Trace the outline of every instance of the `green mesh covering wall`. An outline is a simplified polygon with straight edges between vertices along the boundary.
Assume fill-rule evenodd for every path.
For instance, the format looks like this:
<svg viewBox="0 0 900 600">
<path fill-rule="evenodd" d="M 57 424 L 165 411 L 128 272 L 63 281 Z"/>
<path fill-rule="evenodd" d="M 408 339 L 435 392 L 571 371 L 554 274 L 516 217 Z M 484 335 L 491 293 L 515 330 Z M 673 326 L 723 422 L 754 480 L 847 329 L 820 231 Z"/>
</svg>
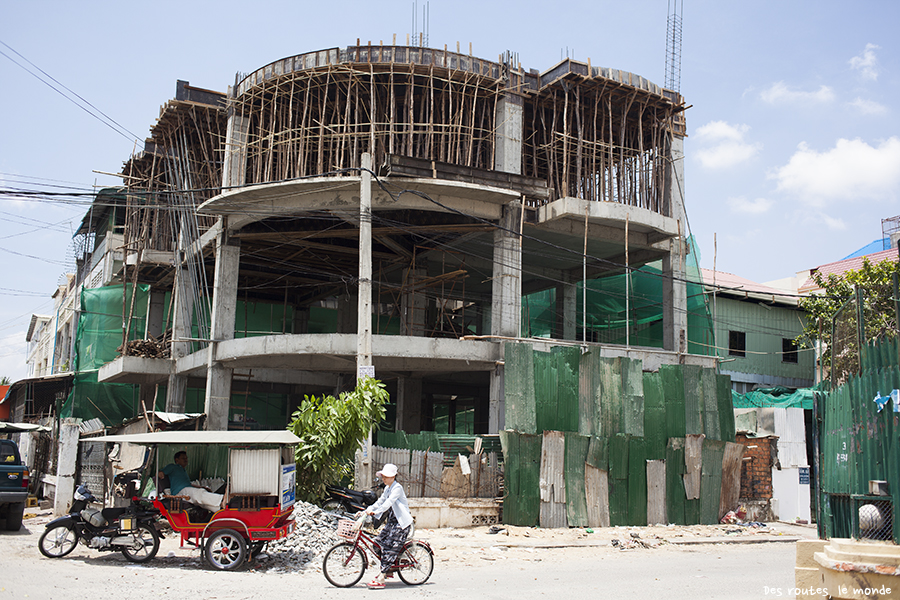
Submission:
<svg viewBox="0 0 900 600">
<path fill-rule="evenodd" d="M 624 345 L 626 341 L 626 314 L 630 330 L 628 342 L 633 346 L 663 348 L 663 290 L 662 261 L 654 261 L 632 272 L 626 311 L 626 276 L 622 274 L 588 280 L 586 294 L 584 284 L 579 281 L 577 290 L 576 329 L 580 340 L 585 324 L 589 341 Z M 689 251 L 686 262 L 687 293 L 688 353 L 708 355 L 712 344 L 712 319 L 702 288 L 699 266 L 699 252 L 693 239 L 689 238 Z M 523 296 L 523 337 L 553 337 L 557 322 L 556 289 L 552 288 Z M 587 302 L 586 323 L 584 309 Z"/>
<path fill-rule="evenodd" d="M 85 420 L 99 418 L 107 425 L 118 424 L 141 413 L 138 385 L 98 383 L 97 372 L 102 365 L 115 359 L 119 354 L 118 349 L 123 343 L 123 314 L 131 313 L 133 317 L 128 328 L 128 340 L 144 338 L 150 286 L 138 285 L 133 295 L 131 285 L 124 287 L 120 285 L 81 290 L 81 311 L 77 329 L 74 361 L 76 372 L 71 393 L 60 409 L 60 417 L 76 417 Z M 163 409 L 165 405 L 165 394 L 157 396 L 157 409 Z"/>
</svg>

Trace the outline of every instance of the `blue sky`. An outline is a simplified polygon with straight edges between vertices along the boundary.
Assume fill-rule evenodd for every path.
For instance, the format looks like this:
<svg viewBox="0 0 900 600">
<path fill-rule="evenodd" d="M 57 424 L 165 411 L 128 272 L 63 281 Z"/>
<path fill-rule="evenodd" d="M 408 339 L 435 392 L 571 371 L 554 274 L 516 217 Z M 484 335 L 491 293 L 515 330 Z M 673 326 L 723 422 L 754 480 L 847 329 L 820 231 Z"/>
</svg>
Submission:
<svg viewBox="0 0 900 600">
<path fill-rule="evenodd" d="M 702 264 L 761 282 L 793 275 L 796 271 L 843 258 L 881 235 L 881 219 L 900 214 L 900 57 L 896 32 L 900 4 L 891 0 L 847 2 L 684 0 L 681 91 L 689 105 L 685 168 L 685 195 L 691 230 L 701 244 Z M 163 104 L 173 96 L 178 78 L 200 87 L 224 91 L 238 72 L 248 72 L 285 56 L 364 41 L 404 42 L 412 27 L 412 2 L 219 2 L 5 2 L 0 10 L 0 51 L 27 66 L 13 49 L 143 140 Z M 664 84 L 668 0 L 581 3 L 430 1 L 429 46 L 469 49 L 482 58 L 494 58 L 506 50 L 518 52 L 523 68 L 545 71 L 565 56 L 635 73 Z M 0 186 L 47 190 L 52 184 L 82 188 L 119 184 L 119 180 L 93 171 L 116 173 L 136 143 L 100 122 L 6 57 L 0 55 Z M 14 200 L 0 194 L 0 376 L 24 377 L 24 339 L 31 313 L 48 314 L 56 284 L 73 263 L 72 236 L 87 208 L 83 205 Z"/>
</svg>

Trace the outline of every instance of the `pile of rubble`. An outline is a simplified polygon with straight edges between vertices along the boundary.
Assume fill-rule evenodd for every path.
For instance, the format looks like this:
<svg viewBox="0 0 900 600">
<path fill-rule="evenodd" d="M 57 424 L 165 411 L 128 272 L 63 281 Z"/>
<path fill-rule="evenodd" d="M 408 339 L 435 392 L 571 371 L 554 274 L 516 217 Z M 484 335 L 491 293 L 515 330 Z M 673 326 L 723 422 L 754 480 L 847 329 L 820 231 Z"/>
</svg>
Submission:
<svg viewBox="0 0 900 600">
<path fill-rule="evenodd" d="M 341 540 L 336 534 L 339 516 L 333 513 L 327 512 L 316 506 L 298 500 L 294 507 L 295 530 L 290 536 L 268 544 L 266 551 L 258 557 L 256 568 L 272 571 L 293 571 L 305 569 L 315 558 L 320 562 L 329 548 Z"/>
</svg>

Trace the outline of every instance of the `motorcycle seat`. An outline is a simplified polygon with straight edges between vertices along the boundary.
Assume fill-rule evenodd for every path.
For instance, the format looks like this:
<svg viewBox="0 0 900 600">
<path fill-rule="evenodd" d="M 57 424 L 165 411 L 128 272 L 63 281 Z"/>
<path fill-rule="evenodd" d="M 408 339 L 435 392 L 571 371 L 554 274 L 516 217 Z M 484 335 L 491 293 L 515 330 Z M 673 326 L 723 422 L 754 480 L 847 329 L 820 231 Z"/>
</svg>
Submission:
<svg viewBox="0 0 900 600">
<path fill-rule="evenodd" d="M 124 513 L 129 509 L 126 507 L 112 507 L 108 508 L 101 509 L 101 513 L 108 523 L 110 523 L 117 519 Z"/>
</svg>

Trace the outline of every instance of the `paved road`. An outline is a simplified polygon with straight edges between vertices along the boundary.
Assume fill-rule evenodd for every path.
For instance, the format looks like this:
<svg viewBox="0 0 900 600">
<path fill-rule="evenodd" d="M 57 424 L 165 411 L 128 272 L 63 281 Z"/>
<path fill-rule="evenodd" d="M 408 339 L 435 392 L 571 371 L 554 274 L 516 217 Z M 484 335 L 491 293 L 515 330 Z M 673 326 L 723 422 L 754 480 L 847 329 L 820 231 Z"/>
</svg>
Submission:
<svg viewBox="0 0 900 600">
<path fill-rule="evenodd" d="M 471 544 L 471 539 L 454 546 L 451 537 L 443 537 L 436 545 L 435 573 L 426 585 L 413 589 L 393 580 L 385 590 L 369 591 L 361 584 L 347 590 L 330 587 L 314 560 L 302 569 L 272 568 L 265 558 L 256 567 L 233 573 L 210 571 L 200 563 L 198 552 L 180 548 L 173 537 L 166 539 L 157 559 L 145 566 L 129 564 L 120 554 L 100 553 L 80 546 L 67 558 L 51 560 L 40 555 L 36 545 L 43 525 L 27 525 L 20 533 L 0 532 L 0 599 L 137 598 L 217 599 L 222 600 L 289 598 L 293 600 L 363 598 L 378 594 L 391 597 L 442 599 L 472 598 L 522 600 L 529 598 L 659 598 L 676 600 L 776 598 L 778 588 L 786 598 L 793 583 L 794 543 L 771 543 L 696 545 L 664 545 L 657 548 L 621 551 L 609 546 L 542 549 Z"/>
</svg>

